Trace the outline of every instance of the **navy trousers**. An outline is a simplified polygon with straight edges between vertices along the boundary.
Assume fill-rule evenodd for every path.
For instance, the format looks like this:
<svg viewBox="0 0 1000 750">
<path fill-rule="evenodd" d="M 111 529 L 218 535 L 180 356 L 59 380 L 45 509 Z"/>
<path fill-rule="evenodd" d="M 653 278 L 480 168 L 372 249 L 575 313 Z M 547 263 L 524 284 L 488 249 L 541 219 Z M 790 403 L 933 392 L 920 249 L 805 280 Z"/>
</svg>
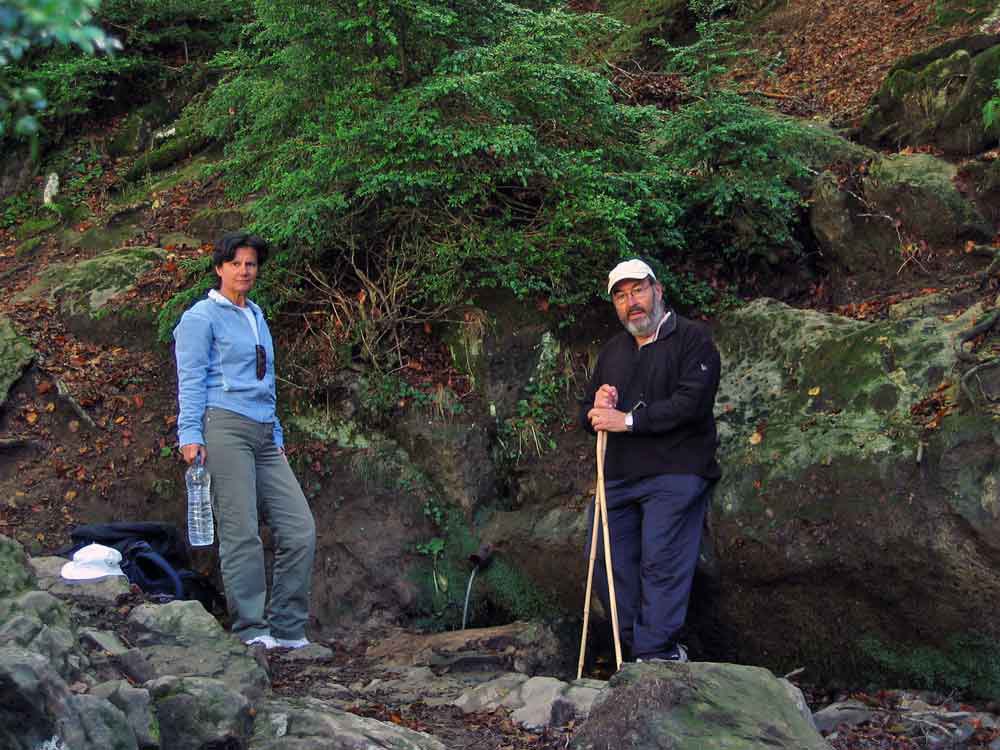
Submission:
<svg viewBox="0 0 1000 750">
<path fill-rule="evenodd" d="M 699 476 L 663 474 L 635 480 L 610 480 L 605 483 L 616 597 L 621 641 L 632 659 L 666 657 L 673 648 L 685 620 L 690 592 L 698 557 L 705 514 L 715 484 Z M 595 579 L 595 588 L 608 614 L 610 609 L 604 560 L 603 530 L 599 528 Z"/>
</svg>

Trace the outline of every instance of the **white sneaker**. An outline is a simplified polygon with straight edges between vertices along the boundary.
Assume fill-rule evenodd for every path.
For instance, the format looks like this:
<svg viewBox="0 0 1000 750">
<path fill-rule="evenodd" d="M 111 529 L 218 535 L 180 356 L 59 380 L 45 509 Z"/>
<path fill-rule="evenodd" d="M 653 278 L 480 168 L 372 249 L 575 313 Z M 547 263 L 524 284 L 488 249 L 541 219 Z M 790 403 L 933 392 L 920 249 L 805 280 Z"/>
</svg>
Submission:
<svg viewBox="0 0 1000 750">
<path fill-rule="evenodd" d="M 297 649 L 310 645 L 310 641 L 306 638 L 294 639 L 290 639 L 274 638 L 273 640 L 277 647 Z"/>
<path fill-rule="evenodd" d="M 279 646 L 279 642 L 270 635 L 266 634 L 254 637 L 244 642 L 246 646 L 262 645 L 268 650 L 276 648 Z"/>
</svg>

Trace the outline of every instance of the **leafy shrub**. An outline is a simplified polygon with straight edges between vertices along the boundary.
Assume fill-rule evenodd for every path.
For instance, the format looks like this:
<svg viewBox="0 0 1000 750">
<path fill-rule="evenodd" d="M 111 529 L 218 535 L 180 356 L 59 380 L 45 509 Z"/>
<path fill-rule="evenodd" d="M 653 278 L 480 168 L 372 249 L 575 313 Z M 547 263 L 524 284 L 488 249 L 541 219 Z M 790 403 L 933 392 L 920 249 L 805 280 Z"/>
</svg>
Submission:
<svg viewBox="0 0 1000 750">
<path fill-rule="evenodd" d="M 691 103 L 670 116 L 656 134 L 655 143 L 667 163 L 684 176 L 685 211 L 684 218 L 690 247 L 714 254 L 720 253 L 737 268 L 754 256 L 772 256 L 777 249 L 799 249 L 792 233 L 803 198 L 792 185 L 794 179 L 808 171 L 793 147 L 799 130 L 792 122 L 751 106 L 734 92 L 719 91 Z"/>
<path fill-rule="evenodd" d="M 121 103 L 123 93 L 146 96 L 169 80 L 177 84 L 182 77 L 181 67 L 226 45 L 233 45 L 250 8 L 248 0 L 104 0 L 60 0 L 51 4 L 32 1 L 25 4 L 24 18 L 48 15 L 53 32 L 49 35 L 26 23 L 32 44 L 14 44 L 15 55 L 0 54 L 0 97 L 16 104 L 5 113 L 0 106 L 0 139 L 34 135 L 43 125 L 47 141 L 59 141 L 62 128 L 69 128 L 108 102 Z M 115 56 L 93 56 L 98 50 L 121 49 Z M 63 44 L 49 50 L 51 39 L 56 39 Z M 103 29 L 112 29 L 114 38 Z"/>
<path fill-rule="evenodd" d="M 43 93 L 37 86 L 21 82 L 15 71 L 17 66 L 30 55 L 52 46 L 78 49 L 83 55 L 92 55 L 101 50 L 111 50 L 118 46 L 117 41 L 91 22 L 100 0 L 56 0 L 49 2 L 38 0 L 18 0 L 0 8 L 0 146 L 10 136 L 35 138 L 39 128 L 38 114 L 48 106 Z"/>
<path fill-rule="evenodd" d="M 456 301 L 468 289 L 503 286 L 519 296 L 544 296 L 561 305 L 589 300 L 609 264 L 641 247 L 678 247 L 676 176 L 650 157 L 641 137 L 660 117 L 654 110 L 615 105 L 606 78 L 572 63 L 586 41 L 615 29 L 607 19 L 552 11 L 534 12 L 501 2 L 469 5 L 426 2 L 388 13 L 391 4 L 373 1 L 362 6 L 306 3 L 257 5 L 262 26 L 253 46 L 218 58 L 233 71 L 212 97 L 209 133 L 232 139 L 225 167 L 239 195 L 267 191 L 255 205 L 255 216 L 271 238 L 297 248 L 300 259 L 319 256 L 329 263 L 345 252 L 383 252 L 387 246 L 418 245 L 427 270 L 415 292 L 435 301 Z"/>
</svg>

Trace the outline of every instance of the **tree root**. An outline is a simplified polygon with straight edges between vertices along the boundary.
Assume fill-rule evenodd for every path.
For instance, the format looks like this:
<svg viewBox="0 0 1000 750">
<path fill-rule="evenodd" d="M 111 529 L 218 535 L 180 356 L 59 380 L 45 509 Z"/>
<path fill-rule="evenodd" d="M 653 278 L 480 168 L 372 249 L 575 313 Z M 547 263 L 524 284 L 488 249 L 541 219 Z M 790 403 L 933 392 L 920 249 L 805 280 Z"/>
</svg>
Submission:
<svg viewBox="0 0 1000 750">
<path fill-rule="evenodd" d="M 1000 365 L 1000 357 L 998 357 L 977 365 L 963 374 L 960 383 L 963 392 L 973 406 L 978 405 L 978 401 L 973 392 L 970 382 L 973 377 L 984 370 L 991 369 Z M 994 403 L 1000 400 L 1000 396 L 996 397 L 992 397 L 985 392 L 982 386 L 982 382 L 978 380 L 979 390 L 987 402 Z"/>
<path fill-rule="evenodd" d="M 995 326 L 1000 318 L 1000 309 L 992 313 L 982 321 L 963 333 L 959 335 L 955 348 L 956 357 L 962 361 L 970 363 L 978 363 L 979 361 L 976 356 L 964 350 L 964 344 L 989 331 Z"/>
<path fill-rule="evenodd" d="M 93 420 L 73 397 L 65 383 L 61 379 L 55 378 L 58 395 L 66 401 L 74 411 L 80 419 L 92 429 L 98 429 L 97 425 Z"/>
</svg>

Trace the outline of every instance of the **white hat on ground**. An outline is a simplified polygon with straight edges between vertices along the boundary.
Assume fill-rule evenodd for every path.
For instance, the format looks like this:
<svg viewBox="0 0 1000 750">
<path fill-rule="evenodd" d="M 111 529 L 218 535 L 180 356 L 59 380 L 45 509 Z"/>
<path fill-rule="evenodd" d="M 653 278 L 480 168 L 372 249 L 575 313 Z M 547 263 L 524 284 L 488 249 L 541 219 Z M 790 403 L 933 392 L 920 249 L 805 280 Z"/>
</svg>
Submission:
<svg viewBox="0 0 1000 750">
<path fill-rule="evenodd" d="M 656 277 L 649 265 L 638 259 L 631 259 L 620 263 L 610 272 L 608 282 L 608 293 L 610 294 L 614 286 L 620 281 L 628 279 L 642 280 L 648 277 L 655 281 Z"/>
<path fill-rule="evenodd" d="M 86 580 L 93 580 L 115 575 L 120 576 L 125 575 L 119 566 L 123 557 L 117 549 L 96 543 L 87 545 L 74 553 L 72 561 L 63 565 L 61 569 L 61 575 L 64 579 L 77 581 Z"/>
</svg>

